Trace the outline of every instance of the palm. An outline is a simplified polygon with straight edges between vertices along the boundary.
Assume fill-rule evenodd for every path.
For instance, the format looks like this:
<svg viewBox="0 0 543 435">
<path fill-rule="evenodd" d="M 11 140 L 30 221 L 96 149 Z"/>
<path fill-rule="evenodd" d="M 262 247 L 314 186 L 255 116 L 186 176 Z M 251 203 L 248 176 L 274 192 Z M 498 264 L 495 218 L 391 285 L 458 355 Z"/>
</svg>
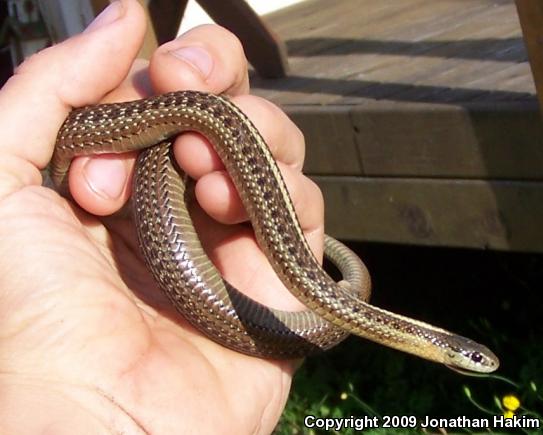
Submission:
<svg viewBox="0 0 543 435">
<path fill-rule="evenodd" d="M 51 190 L 41 187 L 39 171 L 49 163 L 57 132 L 70 109 L 102 101 L 126 101 L 150 94 L 190 89 L 230 95 L 260 131 L 284 169 L 302 225 L 314 247 L 322 245 L 323 202 L 318 188 L 300 173 L 305 147 L 300 131 L 278 108 L 250 95 L 246 62 L 240 42 L 224 28 L 203 25 L 158 48 L 149 63 L 135 60 L 144 38 L 146 15 L 136 0 L 123 0 L 112 4 L 87 32 L 48 49 L 24 63 L 0 92 L 0 128 L 2 132 L 0 170 L 0 375 L 3 409 L 25 411 L 3 414 L 3 424 L 18 433 L 25 427 L 32 434 L 46 430 L 57 433 L 95 423 L 86 433 L 122 432 L 127 433 L 178 433 L 193 427 L 205 433 L 271 433 L 288 395 L 293 364 L 253 358 L 225 349 L 197 333 L 171 308 L 142 263 L 133 228 L 119 218 L 96 219 L 84 211 L 107 216 L 122 207 L 128 197 L 127 182 L 132 172 L 132 155 L 108 160 L 99 157 L 74 159 L 70 168 L 70 192 L 82 208 L 75 208 Z M 281 285 L 256 246 L 248 226 L 220 226 L 200 212 L 196 225 L 208 253 L 223 275 L 237 287 L 272 307 L 290 309 L 298 307 Z M 233 196 L 218 196 L 216 186 L 227 187 L 212 156 L 208 159 L 201 143 L 185 154 L 190 163 L 179 157 L 179 164 L 204 187 L 197 196 L 207 213 L 224 222 L 239 222 L 244 212 Z"/>
<path fill-rule="evenodd" d="M 251 432 L 265 420 L 274 420 L 281 411 L 286 394 L 275 394 L 279 382 L 288 391 L 290 365 L 248 357 L 221 347 L 203 337 L 174 312 L 143 265 L 131 225 L 119 219 L 110 218 L 102 223 L 79 209 L 71 208 L 65 200 L 46 188 L 29 187 L 14 194 L 3 203 L 0 214 L 11 217 L 2 228 L 0 252 L 13 259 L 9 263 L 13 276 L 25 276 L 26 294 L 19 294 L 3 306 L 16 312 L 12 342 L 13 349 L 26 349 L 18 360 L 25 361 L 25 371 L 37 377 L 41 369 L 58 386 L 77 386 L 114 401 L 136 420 L 152 426 L 156 433 L 170 433 L 175 426 L 191 427 L 191 421 L 206 432 L 204 425 L 214 428 L 219 422 L 208 417 L 213 414 L 221 422 L 230 421 L 232 432 Z M 196 227 L 206 227 L 204 244 L 227 278 L 239 286 L 262 289 L 276 286 L 276 278 L 266 264 L 246 228 L 237 226 L 220 226 L 199 213 Z M 237 261 L 238 256 L 254 260 L 243 268 L 228 266 Z"/>
</svg>

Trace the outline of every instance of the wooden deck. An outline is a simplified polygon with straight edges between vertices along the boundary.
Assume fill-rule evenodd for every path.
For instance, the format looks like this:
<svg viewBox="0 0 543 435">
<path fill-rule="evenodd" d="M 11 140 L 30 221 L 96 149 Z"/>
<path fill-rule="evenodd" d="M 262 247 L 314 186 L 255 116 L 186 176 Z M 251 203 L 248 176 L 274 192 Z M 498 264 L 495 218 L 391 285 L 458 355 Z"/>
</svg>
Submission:
<svg viewBox="0 0 543 435">
<path fill-rule="evenodd" d="M 347 0 L 332 2 L 325 0 L 310 0 L 266 17 L 267 23 L 286 43 L 289 52 L 290 74 L 287 79 L 267 80 L 252 75 L 253 91 L 283 106 L 305 133 L 308 146 L 305 170 L 319 182 L 327 201 L 327 232 L 340 238 L 354 240 L 531 251 L 543 251 L 543 129 L 537 103 L 537 98 L 514 2 L 509 0 Z"/>
</svg>

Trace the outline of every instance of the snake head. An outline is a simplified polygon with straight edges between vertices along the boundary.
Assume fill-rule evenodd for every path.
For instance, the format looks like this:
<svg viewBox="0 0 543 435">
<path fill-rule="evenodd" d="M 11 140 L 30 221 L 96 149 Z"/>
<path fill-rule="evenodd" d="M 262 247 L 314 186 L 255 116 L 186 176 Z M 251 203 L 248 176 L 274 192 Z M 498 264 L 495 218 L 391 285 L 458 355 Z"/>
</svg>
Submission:
<svg viewBox="0 0 543 435">
<path fill-rule="evenodd" d="M 499 360 L 493 352 L 486 347 L 467 338 L 458 336 L 453 339 L 449 339 L 449 345 L 446 354 L 446 361 L 443 362 L 450 368 L 456 371 L 463 372 L 490 373 L 495 371 L 499 366 Z"/>
</svg>

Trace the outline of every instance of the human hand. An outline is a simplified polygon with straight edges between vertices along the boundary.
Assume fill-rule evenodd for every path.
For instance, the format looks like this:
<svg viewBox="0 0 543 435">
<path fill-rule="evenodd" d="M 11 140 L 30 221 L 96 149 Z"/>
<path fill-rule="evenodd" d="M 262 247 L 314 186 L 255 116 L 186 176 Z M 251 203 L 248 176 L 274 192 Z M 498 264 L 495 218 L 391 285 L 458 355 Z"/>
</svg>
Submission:
<svg viewBox="0 0 543 435">
<path fill-rule="evenodd" d="M 268 433 L 273 430 L 287 398 L 295 362 L 266 360 L 246 356 L 222 347 L 199 334 L 173 310 L 144 267 L 130 223 L 118 217 L 95 218 L 91 215 L 108 216 L 121 208 L 129 197 L 134 155 L 83 157 L 74 160 L 69 175 L 70 191 L 78 207 L 42 185 L 41 171 L 50 159 L 58 129 L 71 108 L 101 102 L 122 101 L 184 88 L 228 94 L 259 128 L 280 164 L 306 236 L 317 255 L 321 255 L 323 231 L 323 205 L 319 189 L 301 174 L 304 150 L 302 134 L 277 107 L 248 94 L 247 64 L 237 38 L 217 26 L 202 26 L 159 48 L 149 64 L 134 59 L 144 36 L 145 17 L 136 0 L 123 0 L 115 4 L 83 34 L 44 51 L 25 62 L 0 92 L 0 311 L 0 416 L 5 433 L 73 433 L 76 426 L 78 433 L 177 433 L 192 429 L 202 433 Z M 274 308 L 293 309 L 300 307 L 278 281 L 246 226 L 236 225 L 246 218 L 237 194 L 209 143 L 197 134 L 185 134 L 176 141 L 175 152 L 180 165 L 196 180 L 196 199 L 206 213 L 199 213 L 196 224 L 207 251 L 226 279 L 252 297 Z"/>
</svg>

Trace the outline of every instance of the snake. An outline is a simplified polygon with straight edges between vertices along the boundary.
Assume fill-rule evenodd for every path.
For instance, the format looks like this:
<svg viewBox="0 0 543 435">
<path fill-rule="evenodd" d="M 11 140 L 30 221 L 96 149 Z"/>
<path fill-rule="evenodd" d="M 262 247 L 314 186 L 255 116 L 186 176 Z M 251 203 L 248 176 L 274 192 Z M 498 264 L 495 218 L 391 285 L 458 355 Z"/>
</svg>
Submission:
<svg viewBox="0 0 543 435">
<path fill-rule="evenodd" d="M 154 279 L 178 312 L 203 334 L 223 346 L 251 356 L 275 359 L 300 358 L 330 349 L 351 334 L 465 372 L 490 373 L 498 368 L 499 360 L 485 345 L 435 326 L 369 304 L 370 278 L 364 263 L 346 246 L 329 236 L 324 238 L 324 254 L 339 271 L 342 279 L 335 281 L 320 264 L 305 238 L 292 201 L 278 166 L 266 142 L 249 118 L 226 96 L 189 90 L 172 92 L 133 101 L 93 105 L 72 109 L 58 132 L 50 167 L 50 177 L 60 192 L 67 191 L 67 176 L 72 159 L 79 156 L 139 150 L 133 182 L 131 206 L 141 254 Z M 171 146 L 176 136 L 187 131 L 196 132 L 206 137 L 220 158 L 246 209 L 256 242 L 282 283 L 306 308 L 300 311 L 283 311 L 268 307 L 248 297 L 228 282 L 209 258 L 198 237 L 191 214 L 191 205 L 194 201 L 193 182 L 176 163 Z"/>
</svg>

